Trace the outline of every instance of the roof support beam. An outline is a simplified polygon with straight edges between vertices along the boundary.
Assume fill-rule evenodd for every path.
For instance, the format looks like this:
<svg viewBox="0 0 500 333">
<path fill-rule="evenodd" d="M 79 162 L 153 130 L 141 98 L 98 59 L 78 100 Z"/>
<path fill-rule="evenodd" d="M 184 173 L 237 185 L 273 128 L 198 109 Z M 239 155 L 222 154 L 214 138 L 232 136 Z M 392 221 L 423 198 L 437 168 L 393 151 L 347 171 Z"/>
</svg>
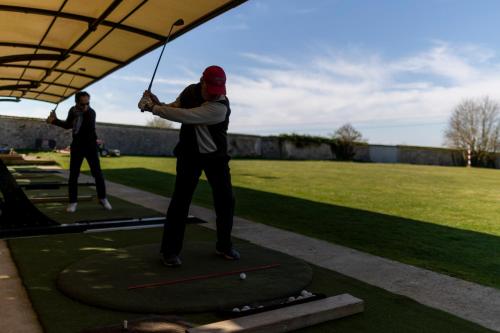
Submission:
<svg viewBox="0 0 500 333">
<path fill-rule="evenodd" d="M 20 102 L 20 98 L 18 97 L 14 98 L 0 98 L 0 102 Z"/>
<path fill-rule="evenodd" d="M 71 74 L 77 76 L 85 77 L 94 80 L 98 78 L 98 77 L 84 73 L 80 71 L 73 71 L 57 69 L 47 68 L 49 67 L 36 66 L 30 65 L 29 68 L 30 69 L 42 70 L 48 72 L 52 72 L 50 71 L 57 72 L 67 74 Z M 7 64 L 3 64 L 2 67 L 19 68 L 26 68 L 26 66 L 24 65 Z"/>
<path fill-rule="evenodd" d="M 65 88 L 78 90 L 81 88 L 74 86 L 69 86 L 64 84 L 52 82 L 42 81 L 36 81 L 39 82 L 41 84 L 47 84 L 52 86 L 56 86 Z M 0 81 L 7 81 L 26 82 L 33 82 L 33 80 L 26 79 L 22 79 L 5 77 L 0 77 Z"/>
<path fill-rule="evenodd" d="M 67 55 L 73 50 L 88 37 L 91 33 L 95 31 L 100 24 L 121 4 L 122 0 L 114 0 L 99 17 L 89 22 L 89 26 L 87 30 L 67 49 L 63 55 Z M 52 66 L 51 71 L 57 68 L 61 61 L 58 61 Z M 52 72 L 48 71 L 42 79 L 42 81 L 46 79 L 50 74 Z M 47 88 L 45 88 L 39 94 L 43 93 Z"/>
<path fill-rule="evenodd" d="M 23 96 L 22 98 L 25 98 L 24 95 L 25 94 L 29 92 L 34 94 L 38 94 L 51 96 L 61 98 L 66 98 L 67 96 L 60 95 L 58 94 L 48 93 L 46 92 L 40 93 L 36 91 L 32 91 L 20 89 L 17 89 L 12 91 L 17 91 L 22 92 Z"/>
<path fill-rule="evenodd" d="M 29 84 L 18 84 L 10 85 L 0 86 L 0 90 L 15 90 L 30 89 L 39 87 L 40 84 L 37 82 L 32 82 Z"/>
<path fill-rule="evenodd" d="M 20 6 L 0 5 L 0 11 L 7 11 L 23 13 L 49 16 L 53 16 L 57 15 L 58 17 L 73 20 L 87 22 L 90 26 L 95 20 L 95 18 L 86 16 L 68 13 L 60 12 L 37 8 L 24 7 Z M 104 20 L 99 24 L 106 26 L 126 31 L 161 41 L 164 41 L 167 37 L 137 28 L 109 21 Z"/>
<path fill-rule="evenodd" d="M 57 19 L 58 15 L 54 16 L 53 16 L 50 24 L 46 30 L 43 36 L 39 42 L 38 45 L 39 46 L 43 43 L 48 34 L 52 28 Z M 62 11 L 66 4 L 68 0 L 64 0 L 60 6 L 57 12 L 58 14 Z M 28 68 L 25 68 L 20 76 L 21 79 L 24 75 L 27 69 Z M 34 52 L 36 54 L 37 54 L 39 49 L 37 47 Z M 31 61 L 29 61 L 28 66 L 31 64 Z M 15 83 L 19 85 L 19 81 Z M 63 53 L 64 52 L 60 52 L 62 56 Z"/>
<path fill-rule="evenodd" d="M 17 55 L 12 55 L 0 57 L 0 65 L 7 63 L 23 61 L 38 61 L 45 60 L 62 61 L 69 57 L 67 56 L 69 55 L 53 54 L 21 54 Z"/>
<path fill-rule="evenodd" d="M 38 49 L 42 50 L 58 52 L 62 54 L 67 50 L 65 49 L 48 46 L 40 46 L 36 44 L 22 43 L 4 42 L 0 42 L 0 46 L 15 47 L 23 48 Z M 72 50 L 69 54 L 74 54 L 79 56 L 83 56 L 113 63 L 120 65 L 124 65 L 124 62 L 119 60 L 107 57 L 80 51 Z"/>
</svg>

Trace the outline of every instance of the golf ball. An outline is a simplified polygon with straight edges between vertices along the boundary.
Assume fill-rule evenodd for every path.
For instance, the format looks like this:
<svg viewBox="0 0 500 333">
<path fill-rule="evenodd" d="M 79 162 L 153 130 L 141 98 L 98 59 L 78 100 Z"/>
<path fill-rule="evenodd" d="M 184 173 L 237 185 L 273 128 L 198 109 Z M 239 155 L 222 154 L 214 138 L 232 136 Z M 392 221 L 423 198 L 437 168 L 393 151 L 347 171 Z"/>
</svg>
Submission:
<svg viewBox="0 0 500 333">
<path fill-rule="evenodd" d="M 241 280 L 245 280 L 246 278 L 246 274 L 245 273 L 241 273 L 239 276 Z"/>
<path fill-rule="evenodd" d="M 250 310 L 250 307 L 246 305 L 242 308 L 242 311 L 246 311 Z"/>
</svg>

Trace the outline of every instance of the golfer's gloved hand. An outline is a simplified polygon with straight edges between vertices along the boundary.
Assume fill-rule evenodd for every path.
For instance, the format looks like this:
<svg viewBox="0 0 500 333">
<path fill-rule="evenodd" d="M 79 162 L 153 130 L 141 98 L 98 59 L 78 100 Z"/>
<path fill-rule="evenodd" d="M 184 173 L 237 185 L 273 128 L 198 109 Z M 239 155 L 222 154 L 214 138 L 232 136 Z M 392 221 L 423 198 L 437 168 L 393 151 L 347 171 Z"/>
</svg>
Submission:
<svg viewBox="0 0 500 333">
<path fill-rule="evenodd" d="M 146 91 L 143 95 L 141 99 L 138 104 L 138 108 L 142 110 L 143 111 L 152 111 L 154 106 L 154 105 L 158 104 L 154 102 L 154 101 L 151 97 L 150 93 Z"/>
<path fill-rule="evenodd" d="M 161 103 L 157 96 L 150 91 L 145 91 L 144 95 L 145 94 L 148 94 L 152 101 L 156 104 L 161 104 Z"/>
<path fill-rule="evenodd" d="M 46 122 L 49 124 L 52 124 L 56 118 L 56 116 L 54 111 L 51 111 L 47 119 L 46 118 Z"/>
</svg>

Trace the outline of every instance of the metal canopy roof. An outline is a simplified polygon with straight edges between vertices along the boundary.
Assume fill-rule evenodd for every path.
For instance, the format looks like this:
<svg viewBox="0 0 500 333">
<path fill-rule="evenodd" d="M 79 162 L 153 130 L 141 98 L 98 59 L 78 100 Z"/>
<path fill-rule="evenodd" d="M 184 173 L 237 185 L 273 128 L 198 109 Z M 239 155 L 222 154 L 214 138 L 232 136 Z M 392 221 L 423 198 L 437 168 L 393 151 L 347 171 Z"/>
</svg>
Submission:
<svg viewBox="0 0 500 333">
<path fill-rule="evenodd" d="M 15 98 L 25 98 L 57 103 L 105 76 L 158 47 L 165 42 L 169 29 L 173 22 L 181 17 L 186 24 L 173 28 L 170 41 L 216 16 L 246 1 L 247 0 L 101 0 L 97 1 L 79 0 L 2 0 L 0 6 L 0 96 L 7 96 Z"/>
</svg>

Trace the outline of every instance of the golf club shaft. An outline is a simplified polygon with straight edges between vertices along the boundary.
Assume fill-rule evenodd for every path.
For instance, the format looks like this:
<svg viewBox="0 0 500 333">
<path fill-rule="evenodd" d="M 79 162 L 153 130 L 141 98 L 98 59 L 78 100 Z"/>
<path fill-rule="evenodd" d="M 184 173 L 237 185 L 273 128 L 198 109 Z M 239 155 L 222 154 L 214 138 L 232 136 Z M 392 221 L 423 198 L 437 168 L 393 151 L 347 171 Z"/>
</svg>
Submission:
<svg viewBox="0 0 500 333">
<path fill-rule="evenodd" d="M 66 87 L 62 97 L 64 98 L 67 91 L 72 82 L 75 77 L 76 73 L 74 73 L 70 81 Z M 58 102 L 53 110 L 54 114 L 59 104 L 59 102 Z M 77 72 L 78 72 L 82 69 L 78 69 Z"/>
<path fill-rule="evenodd" d="M 165 42 L 164 44 L 161 52 L 154 70 L 150 83 L 147 90 L 149 92 L 151 92 L 152 85 L 158 68 L 160 62 L 165 48 L 167 44 L 168 43 L 174 26 L 176 25 L 180 25 L 184 23 L 182 19 L 178 19 L 178 20 L 174 22 L 171 26 Z M 144 109 L 141 109 L 141 112 L 144 112 Z"/>
</svg>

